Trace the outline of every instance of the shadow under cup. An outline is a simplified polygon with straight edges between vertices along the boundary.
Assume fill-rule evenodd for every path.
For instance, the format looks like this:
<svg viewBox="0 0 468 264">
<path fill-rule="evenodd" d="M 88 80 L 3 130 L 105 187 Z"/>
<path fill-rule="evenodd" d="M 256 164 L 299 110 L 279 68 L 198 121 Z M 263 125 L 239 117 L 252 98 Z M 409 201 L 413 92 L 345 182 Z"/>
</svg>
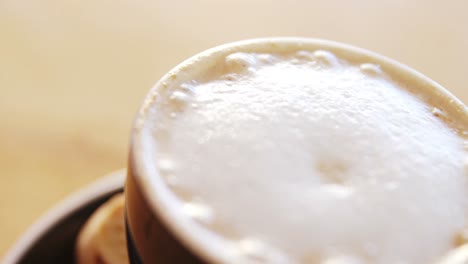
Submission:
<svg viewBox="0 0 468 264">
<path fill-rule="evenodd" d="M 400 81 L 408 83 L 418 83 L 418 90 L 431 95 L 429 102 L 438 105 L 449 105 L 445 110 L 449 116 L 461 116 L 461 126 L 468 127 L 466 117 L 466 106 L 442 87 L 433 81 L 419 73 L 395 61 L 369 51 L 339 43 L 322 40 L 298 38 L 270 38 L 249 40 L 223 45 L 198 54 L 179 65 L 167 74 L 153 87 L 136 117 L 132 133 L 126 188 L 126 218 L 129 255 L 133 264 L 166 263 L 226 263 L 228 260 L 221 247 L 210 245 L 201 239 L 184 224 L 185 222 L 171 213 L 171 203 L 166 199 L 169 189 L 162 178 L 158 176 L 156 171 L 150 171 L 156 167 L 147 165 L 152 162 L 142 150 L 142 128 L 147 120 L 148 110 L 154 102 L 158 90 L 163 86 L 170 85 L 181 80 L 174 81 L 174 74 L 183 71 L 197 74 L 208 68 L 203 62 L 211 60 L 211 66 L 216 62 L 216 58 L 224 58 L 229 54 L 240 51 L 247 52 L 282 52 L 290 50 L 305 50 L 309 51 L 322 50 L 330 51 L 339 57 L 344 57 L 351 62 L 364 62 L 377 64 L 385 72 L 391 76 L 397 76 Z"/>
</svg>

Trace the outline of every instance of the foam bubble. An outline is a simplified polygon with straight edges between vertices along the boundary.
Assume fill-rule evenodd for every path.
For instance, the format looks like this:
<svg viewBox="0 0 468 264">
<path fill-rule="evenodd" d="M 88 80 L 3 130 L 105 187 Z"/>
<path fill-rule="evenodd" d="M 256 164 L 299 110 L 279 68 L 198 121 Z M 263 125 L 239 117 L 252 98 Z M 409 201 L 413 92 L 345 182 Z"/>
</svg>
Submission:
<svg viewBox="0 0 468 264">
<path fill-rule="evenodd" d="M 195 83 L 182 83 L 180 86 L 180 90 L 184 93 L 192 93 L 194 88 Z"/>
<path fill-rule="evenodd" d="M 434 107 L 431 112 L 432 112 L 433 115 L 437 117 L 440 117 L 444 115 L 444 114 L 442 110 L 436 107 Z"/>
<path fill-rule="evenodd" d="M 276 61 L 276 57 L 270 54 L 259 54 L 258 56 L 258 60 L 263 63 L 265 64 L 269 64 L 274 62 Z"/>
<path fill-rule="evenodd" d="M 256 60 L 255 57 L 249 54 L 240 52 L 239 52 L 228 55 L 225 59 L 226 69 L 228 72 L 232 72 L 239 73 L 246 72 L 250 68 L 256 64 Z"/>
<path fill-rule="evenodd" d="M 188 94 L 184 92 L 180 91 L 174 91 L 170 97 L 171 100 L 177 103 L 185 104 L 186 103 L 190 100 L 190 98 Z"/>
<path fill-rule="evenodd" d="M 340 65 L 340 63 L 337 57 L 332 53 L 328 51 L 322 50 L 318 50 L 312 53 L 315 60 L 323 65 L 332 66 L 330 67 L 335 67 Z"/>
<path fill-rule="evenodd" d="M 199 222 L 204 224 L 208 224 L 212 223 L 214 217 L 213 213 L 212 208 L 211 208 L 205 204 L 198 202 L 192 201 L 194 202 L 189 202 L 184 204 L 183 209 L 184 213 L 185 213 L 190 217 Z"/>
<path fill-rule="evenodd" d="M 301 50 L 296 52 L 296 57 L 300 59 L 311 61 L 314 61 L 316 59 L 313 52 Z"/>
<path fill-rule="evenodd" d="M 158 160 L 157 165 L 160 173 L 164 175 L 167 174 L 173 173 L 175 168 L 175 163 L 173 160 L 165 158 L 162 158 Z"/>
<path fill-rule="evenodd" d="M 370 63 L 363 63 L 365 64 L 361 64 L 360 67 L 361 72 L 366 73 L 364 74 L 377 75 L 382 74 L 382 71 L 379 65 L 374 64 Z"/>
</svg>

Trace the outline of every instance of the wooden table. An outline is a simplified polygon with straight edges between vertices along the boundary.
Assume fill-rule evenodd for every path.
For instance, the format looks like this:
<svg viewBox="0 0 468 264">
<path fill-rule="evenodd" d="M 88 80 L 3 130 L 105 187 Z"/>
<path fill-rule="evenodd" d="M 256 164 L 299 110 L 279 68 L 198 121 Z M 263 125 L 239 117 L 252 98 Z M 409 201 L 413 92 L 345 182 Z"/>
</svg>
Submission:
<svg viewBox="0 0 468 264">
<path fill-rule="evenodd" d="M 270 36 L 301 36 L 325 38 L 348 43 L 372 50 L 406 63 L 441 83 L 464 101 L 468 101 L 467 83 L 468 79 L 468 30 L 467 1 L 390 0 L 376 1 L 367 0 L 345 1 L 338 0 L 318 1 L 245 0 L 229 1 L 110 0 L 56 1 L 0 0 L 0 170 L 0 258 L 19 235 L 39 216 L 62 198 L 108 172 L 126 166 L 128 139 L 133 117 L 146 92 L 159 77 L 179 62 L 197 52 L 221 43 L 248 38 Z"/>
</svg>

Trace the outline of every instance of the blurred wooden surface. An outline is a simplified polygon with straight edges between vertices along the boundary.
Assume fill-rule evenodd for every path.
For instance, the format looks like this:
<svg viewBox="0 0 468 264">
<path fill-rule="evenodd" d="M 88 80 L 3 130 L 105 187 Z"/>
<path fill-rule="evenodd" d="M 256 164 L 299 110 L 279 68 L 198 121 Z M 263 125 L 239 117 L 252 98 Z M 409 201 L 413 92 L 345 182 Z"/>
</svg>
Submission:
<svg viewBox="0 0 468 264">
<path fill-rule="evenodd" d="M 345 1 L 338 0 L 320 1 L 243 0 L 231 1 L 207 0 L 192 1 L 168 0 L 100 0 L 66 1 L 0 0 L 0 227 L 0 258 L 20 234 L 42 213 L 68 194 L 108 172 L 125 166 L 129 133 L 133 116 L 146 92 L 159 77 L 182 60 L 200 51 L 218 44 L 247 38 L 271 36 L 300 36 L 324 38 L 348 43 L 375 51 L 400 61 L 420 71 L 443 85 L 464 101 L 468 103 L 468 51 L 468 30 L 467 1 L 390 0 L 376 1 L 367 0 Z"/>
</svg>

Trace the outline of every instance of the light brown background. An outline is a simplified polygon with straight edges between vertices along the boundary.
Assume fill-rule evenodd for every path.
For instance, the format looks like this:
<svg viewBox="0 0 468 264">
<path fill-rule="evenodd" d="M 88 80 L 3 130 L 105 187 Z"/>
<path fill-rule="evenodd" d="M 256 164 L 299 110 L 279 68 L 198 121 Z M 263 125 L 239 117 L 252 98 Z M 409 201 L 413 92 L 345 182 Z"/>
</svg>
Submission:
<svg viewBox="0 0 468 264">
<path fill-rule="evenodd" d="M 464 0 L 452 1 L 357 0 L 353 1 L 332 0 L 324 1 L 290 0 L 239 0 L 233 1 L 211 0 L 188 1 L 172 0 L 41 0 L 0 0 L 0 235 L 0 258 L 23 230 L 47 209 L 70 193 L 108 172 L 126 166 L 127 145 L 133 116 L 146 92 L 159 77 L 182 60 L 195 53 L 221 43 L 248 38 L 271 36 L 301 36 L 325 38 L 348 43 L 372 50 L 406 63 L 441 83 L 464 101 L 468 103 L 468 91 L 466 85 L 468 78 L 468 2 Z"/>
</svg>

